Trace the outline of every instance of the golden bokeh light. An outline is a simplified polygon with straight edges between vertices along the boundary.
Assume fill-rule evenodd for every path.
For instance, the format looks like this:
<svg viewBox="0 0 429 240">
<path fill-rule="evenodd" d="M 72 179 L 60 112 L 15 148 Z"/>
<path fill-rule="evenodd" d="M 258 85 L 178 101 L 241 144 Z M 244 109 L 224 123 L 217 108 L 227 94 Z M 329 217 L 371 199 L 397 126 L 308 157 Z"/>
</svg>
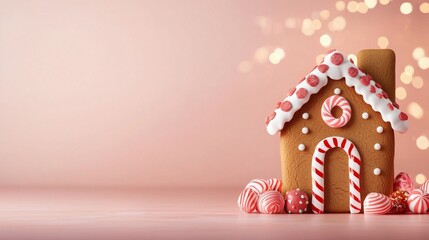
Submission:
<svg viewBox="0 0 429 240">
<path fill-rule="evenodd" d="M 347 6 L 347 10 L 352 13 L 354 13 L 358 11 L 358 3 L 355 1 L 351 1 L 349 2 L 348 2 Z"/>
<path fill-rule="evenodd" d="M 381 5 L 386 5 L 390 3 L 390 0 L 379 0 Z"/>
<path fill-rule="evenodd" d="M 410 14 L 413 10 L 413 7 L 411 3 L 409 2 L 405 2 L 401 4 L 400 8 L 400 12 L 405 15 L 406 15 Z"/>
<path fill-rule="evenodd" d="M 382 36 L 378 38 L 378 46 L 382 49 L 384 49 L 388 47 L 389 43 L 389 41 L 387 37 L 386 36 Z"/>
<path fill-rule="evenodd" d="M 324 54 L 319 54 L 316 58 L 316 64 L 320 64 L 323 60 L 326 55 Z"/>
<path fill-rule="evenodd" d="M 357 8 L 358 12 L 364 14 L 368 12 L 368 7 L 364 2 L 360 2 L 359 4 L 358 2 Z"/>
<path fill-rule="evenodd" d="M 423 87 L 424 83 L 423 78 L 419 76 L 417 76 L 413 78 L 412 81 L 412 85 L 417 89 L 419 89 Z"/>
<path fill-rule="evenodd" d="M 312 21 L 312 23 L 313 29 L 318 30 L 320 30 L 322 26 L 322 24 L 320 20 L 316 19 Z"/>
<path fill-rule="evenodd" d="M 296 28 L 297 24 L 297 23 L 296 19 L 292 18 L 287 18 L 285 21 L 285 27 L 291 29 L 292 29 Z"/>
<path fill-rule="evenodd" d="M 375 7 L 377 4 L 377 0 L 365 0 L 364 2 L 369 9 L 371 9 L 375 8 Z"/>
<path fill-rule="evenodd" d="M 263 47 L 261 47 L 256 50 L 254 54 L 254 60 L 257 62 L 262 64 L 267 62 L 268 57 L 269 53 L 269 50 L 267 48 Z"/>
<path fill-rule="evenodd" d="M 238 70 L 243 73 L 247 73 L 251 71 L 252 67 L 252 64 L 248 61 L 244 61 L 240 62 L 238 66 Z"/>
<path fill-rule="evenodd" d="M 422 57 L 424 58 L 420 58 L 418 61 L 418 66 L 422 69 L 424 70 L 429 69 L 429 57 Z"/>
<path fill-rule="evenodd" d="M 332 40 L 330 36 L 327 34 L 323 34 L 320 38 L 320 42 L 323 47 L 330 47 L 331 45 Z"/>
<path fill-rule="evenodd" d="M 417 184 L 423 184 L 425 183 L 427 179 L 425 175 L 423 174 L 418 174 L 415 179 Z"/>
<path fill-rule="evenodd" d="M 344 2 L 345 1 L 337 1 L 335 7 L 336 5 L 336 9 L 339 11 L 343 11 L 345 9 L 346 5 Z"/>
<path fill-rule="evenodd" d="M 429 147 L 429 139 L 425 136 L 419 136 L 416 141 L 416 144 L 419 149 L 424 150 L 428 149 Z"/>
<path fill-rule="evenodd" d="M 334 31 L 339 31 L 343 30 L 346 26 L 346 21 L 344 17 L 340 16 L 339 16 L 335 18 L 330 22 L 329 22 L 328 26 L 329 30 Z"/>
<path fill-rule="evenodd" d="M 414 59 L 418 61 L 420 59 L 424 57 L 425 57 L 425 52 L 423 48 L 422 47 L 418 47 L 414 49 L 412 54 Z"/>
<path fill-rule="evenodd" d="M 326 10 L 322 10 L 319 15 L 320 15 L 321 19 L 325 20 L 329 18 L 330 17 L 330 13 L 329 10 L 325 9 Z"/>
<path fill-rule="evenodd" d="M 354 54 L 349 54 L 348 57 L 348 59 L 352 59 L 355 65 L 356 64 L 357 66 L 357 56 Z"/>
<path fill-rule="evenodd" d="M 276 64 L 280 63 L 280 61 L 284 58 L 285 54 L 284 50 L 281 48 L 276 48 L 269 56 L 269 60 L 272 64 Z"/>
<path fill-rule="evenodd" d="M 302 26 L 301 30 L 304 35 L 309 36 L 313 35 L 315 31 L 313 27 L 313 21 L 311 19 L 307 18 L 303 20 Z"/>
<path fill-rule="evenodd" d="M 410 84 L 412 81 L 412 76 L 411 74 L 407 72 L 403 72 L 402 74 L 401 72 L 400 78 L 401 82 L 403 82 L 405 84 Z"/>
<path fill-rule="evenodd" d="M 424 112 L 422 108 L 419 104 L 415 102 L 411 102 L 408 106 L 407 108 L 407 112 L 412 116 L 417 119 L 421 119 L 423 116 Z"/>
<path fill-rule="evenodd" d="M 407 65 L 404 70 L 405 72 L 411 75 L 415 74 L 414 73 L 414 69 L 411 65 Z"/>
<path fill-rule="evenodd" d="M 421 4 L 420 7 L 420 11 L 423 13 L 429 13 L 429 3 L 425 2 Z"/>
<path fill-rule="evenodd" d="M 407 93 L 405 89 L 406 88 L 401 87 L 397 87 L 399 88 L 396 88 L 396 97 L 401 100 L 405 99 L 407 97 Z"/>
</svg>

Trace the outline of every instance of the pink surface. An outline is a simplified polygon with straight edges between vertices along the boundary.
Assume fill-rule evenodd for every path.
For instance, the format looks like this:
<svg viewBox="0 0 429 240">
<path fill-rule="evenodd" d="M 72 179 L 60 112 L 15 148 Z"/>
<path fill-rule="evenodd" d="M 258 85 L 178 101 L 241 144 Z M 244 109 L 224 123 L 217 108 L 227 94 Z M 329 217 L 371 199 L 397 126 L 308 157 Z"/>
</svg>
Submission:
<svg viewBox="0 0 429 240">
<path fill-rule="evenodd" d="M 0 185 L 8 186 L 243 186 L 248 180 L 258 177 L 267 178 L 280 176 L 278 137 L 267 135 L 264 125 L 264 118 L 295 83 L 315 65 L 315 56 L 328 50 L 320 45 L 318 37 L 327 32 L 333 38 L 331 47 L 353 54 L 363 48 L 377 48 L 377 37 L 388 36 L 390 41 L 389 47 L 397 52 L 397 85 L 407 88 L 408 97 L 398 103 L 405 108 L 412 101 L 418 102 L 425 112 L 429 107 L 425 93 L 429 86 L 426 82 L 421 90 L 399 82 L 399 76 L 407 63 L 415 67 L 415 74 L 427 80 L 429 71 L 420 69 L 412 57 L 412 52 L 417 45 L 429 52 L 429 36 L 426 31 L 429 14 L 420 13 L 415 2 L 413 14 L 405 15 L 399 13 L 400 1 L 395 1 L 386 6 L 379 5 L 365 15 L 336 10 L 334 1 L 171 1 L 13 1 L 0 1 L 0 167 Z M 410 132 L 397 136 L 396 172 L 408 171 L 413 179 L 417 173 L 429 174 L 428 151 L 416 148 L 416 137 L 428 134 L 427 115 L 420 119 L 410 117 Z M 317 18 L 322 9 L 330 10 L 330 17 L 322 23 L 322 28 L 309 38 L 300 31 L 304 18 Z M 285 58 L 278 64 L 260 63 L 253 57 L 260 47 L 273 51 L 277 46 L 285 50 Z M 348 22 L 344 31 L 328 31 L 328 22 L 341 14 Z M 245 73 L 238 71 L 243 60 L 250 64 L 251 69 Z M 295 19 L 297 24 L 295 30 L 285 27 L 288 19 Z"/>
<path fill-rule="evenodd" d="M 427 230 L 429 226 L 429 214 L 419 215 L 408 214 L 402 215 L 328 214 L 321 215 L 309 214 L 298 215 L 292 214 L 270 215 L 240 213 L 236 205 L 236 197 L 241 189 L 180 189 L 176 191 L 140 189 L 60 189 L 1 189 L 0 194 L 0 239 L 7 239 L 131 239 L 325 239 L 427 239 Z"/>
</svg>

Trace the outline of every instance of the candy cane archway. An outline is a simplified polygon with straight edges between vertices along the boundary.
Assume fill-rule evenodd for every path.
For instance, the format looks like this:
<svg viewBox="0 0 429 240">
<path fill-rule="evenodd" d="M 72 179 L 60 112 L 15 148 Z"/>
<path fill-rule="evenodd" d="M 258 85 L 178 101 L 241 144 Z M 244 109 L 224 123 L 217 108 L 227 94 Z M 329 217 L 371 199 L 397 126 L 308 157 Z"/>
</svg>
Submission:
<svg viewBox="0 0 429 240">
<path fill-rule="evenodd" d="M 324 212 L 324 163 L 325 153 L 330 149 L 337 147 L 339 147 L 348 153 L 349 168 L 349 178 L 350 212 L 353 213 L 359 213 L 361 210 L 360 179 L 360 166 L 361 162 L 359 153 L 354 144 L 348 139 L 341 137 L 328 137 L 319 142 L 313 155 L 312 162 L 312 211 L 319 214 Z"/>
</svg>

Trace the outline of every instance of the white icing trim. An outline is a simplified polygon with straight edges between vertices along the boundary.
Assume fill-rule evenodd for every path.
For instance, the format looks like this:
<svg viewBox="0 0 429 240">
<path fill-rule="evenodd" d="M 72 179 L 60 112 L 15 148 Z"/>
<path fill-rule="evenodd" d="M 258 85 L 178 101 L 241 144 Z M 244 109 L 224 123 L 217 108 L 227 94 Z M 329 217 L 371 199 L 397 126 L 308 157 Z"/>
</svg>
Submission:
<svg viewBox="0 0 429 240">
<path fill-rule="evenodd" d="M 381 172 L 380 168 L 375 168 L 373 171 L 374 175 L 378 176 L 379 174 L 380 176 Z"/>
<path fill-rule="evenodd" d="M 282 130 L 287 122 L 291 121 L 296 111 L 302 108 L 303 105 L 309 101 L 311 95 L 319 92 L 328 82 L 328 77 L 335 81 L 344 77 L 346 85 L 349 87 L 354 87 L 355 92 L 363 97 L 364 101 L 371 106 L 373 110 L 380 113 L 384 122 L 390 122 L 393 130 L 402 133 L 406 132 L 408 128 L 408 120 L 400 120 L 399 116 L 402 112 L 394 106 L 392 111 L 388 106 L 394 104 L 387 98 L 382 97 L 378 99 L 377 95 L 383 93 L 382 88 L 375 87 L 375 93 L 370 92 L 370 86 L 375 86 L 376 84 L 375 80 L 370 80 L 369 86 L 363 85 L 360 81 L 360 77 L 367 75 L 358 69 L 357 74 L 354 78 L 349 75 L 348 70 L 351 67 L 358 68 L 355 64 L 351 63 L 343 54 L 338 51 L 334 51 L 326 55 L 322 64 L 326 65 L 330 68 L 323 74 L 317 67 L 305 77 L 307 78 L 310 75 L 316 75 L 320 82 L 314 87 L 308 84 L 306 80 L 299 83 L 296 87 L 297 89 L 302 88 L 307 89 L 307 94 L 304 98 L 299 98 L 294 94 L 285 98 L 284 101 L 288 101 L 292 104 L 292 108 L 286 112 L 279 108 L 275 110 L 276 116 L 267 124 L 267 132 L 272 135 L 273 135 Z M 331 58 L 333 54 L 341 54 L 344 60 L 340 65 L 336 65 L 331 62 Z"/>
</svg>

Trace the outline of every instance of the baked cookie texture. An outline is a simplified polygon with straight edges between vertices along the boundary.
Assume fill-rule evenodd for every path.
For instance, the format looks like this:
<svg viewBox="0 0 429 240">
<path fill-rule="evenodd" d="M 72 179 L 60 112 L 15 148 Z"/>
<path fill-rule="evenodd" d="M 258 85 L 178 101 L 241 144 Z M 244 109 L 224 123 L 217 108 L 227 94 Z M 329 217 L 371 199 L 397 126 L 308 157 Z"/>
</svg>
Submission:
<svg viewBox="0 0 429 240">
<path fill-rule="evenodd" d="M 311 199 L 313 206 L 308 212 L 322 213 L 332 213 L 361 212 L 363 200 L 371 192 L 376 192 L 388 195 L 392 192 L 394 173 L 394 152 L 395 148 L 394 131 L 405 132 L 408 127 L 407 116 L 399 110 L 399 106 L 395 102 L 395 53 L 391 50 L 363 50 L 358 53 L 358 68 L 343 55 L 337 51 L 328 54 L 322 63 L 291 91 L 284 101 L 278 104 L 279 108 L 266 119 L 267 129 L 270 134 L 280 132 L 280 147 L 283 194 L 292 189 L 298 188 L 306 192 Z M 340 102 L 331 109 L 326 109 L 327 99 L 336 95 L 346 99 L 351 110 L 349 116 L 344 115 L 344 111 L 348 111 L 344 103 Z M 322 116 L 325 103 L 325 114 L 329 112 L 333 118 L 346 117 L 345 123 L 330 122 Z M 318 85 L 313 83 L 310 75 L 315 75 L 319 80 Z M 355 154 L 351 154 L 351 144 L 354 149 Z M 302 95 L 304 88 L 307 94 Z M 324 150 L 316 147 L 324 146 Z M 339 139 L 345 139 L 340 144 Z M 329 142 L 323 141 L 329 138 Z"/>
</svg>

